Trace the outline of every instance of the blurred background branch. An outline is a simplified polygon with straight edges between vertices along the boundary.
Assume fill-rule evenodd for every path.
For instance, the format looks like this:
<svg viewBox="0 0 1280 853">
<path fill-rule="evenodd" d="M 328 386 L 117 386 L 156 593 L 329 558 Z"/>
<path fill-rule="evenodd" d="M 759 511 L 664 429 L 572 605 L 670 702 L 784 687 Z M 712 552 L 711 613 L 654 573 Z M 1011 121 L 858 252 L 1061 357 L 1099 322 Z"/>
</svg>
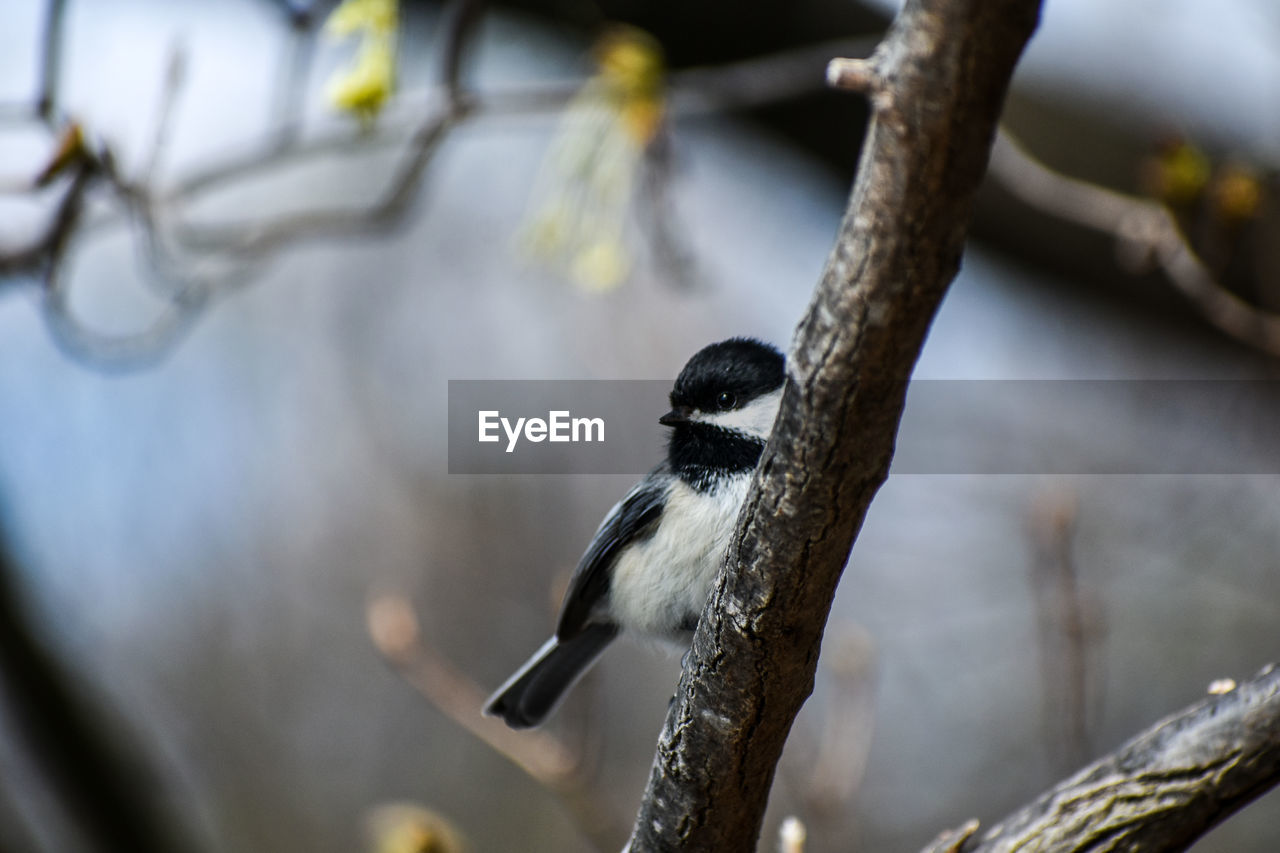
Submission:
<svg viewBox="0 0 1280 853">
<path fill-rule="evenodd" d="M 467 52 L 488 5 L 484 0 L 459 0 L 445 26 L 437 84 L 425 90 L 404 92 L 366 115 L 378 117 L 354 131 L 348 127 L 307 128 L 302 106 L 314 58 L 316 16 L 310 4 L 287 4 L 272 128 L 261 142 L 220 162 L 196 165 L 163 182 L 157 173 L 188 60 L 180 47 L 171 54 L 149 155 L 133 176 L 120 169 L 109 145 L 60 108 L 66 3 L 52 0 L 46 4 L 37 90 L 8 122 L 19 123 L 22 111 L 54 135 L 49 165 L 33 180 L 11 182 L 9 194 L 37 194 L 56 183 L 64 199 L 41 237 L 0 251 L 0 277 L 35 279 L 45 296 L 45 312 L 56 340 L 71 355 L 87 364 L 124 368 L 148 364 L 165 355 L 219 297 L 259 277 L 265 264 L 291 247 L 319 240 L 385 234 L 401 226 L 421 196 L 429 164 L 455 129 L 484 118 L 530 114 L 553 116 L 565 109 L 584 85 L 580 79 L 477 91 L 463 80 Z M 993 153 L 991 174 L 1013 197 L 1047 215 L 1112 235 L 1125 268 L 1138 272 L 1153 263 L 1206 321 L 1243 343 L 1272 355 L 1280 354 L 1280 316 L 1222 284 L 1162 199 L 1133 196 L 1050 169 L 1006 130 Z M 823 60 L 834 55 L 865 55 L 873 40 L 847 38 L 804 45 L 746 59 L 673 71 L 664 81 L 662 99 L 670 117 L 768 107 L 819 92 Z M 191 222 L 185 211 L 199 206 L 208 193 L 319 157 L 359 156 L 386 148 L 402 149 L 400 162 L 368 201 L 213 224 Z M 62 272 L 70 246 L 83 230 L 127 215 L 139 246 L 139 280 L 160 283 L 161 315 L 146 328 L 133 333 L 101 332 L 70 308 L 73 285 Z M 675 282 L 688 282 L 695 259 L 681 242 L 667 198 L 674 176 L 665 129 L 652 136 L 640 186 L 650 249 Z M 79 208 L 102 187 L 119 202 L 112 213 L 79 217 Z M 67 152 L 66 140 L 75 137 L 77 148 Z M 87 172 L 73 167 L 82 162 L 93 165 Z"/>
<path fill-rule="evenodd" d="M 1092 752 L 1089 741 L 1090 721 L 1101 705 L 1096 695 L 1100 681 L 1093 660 L 1104 633 L 1098 604 L 1082 586 L 1072 544 L 1077 524 L 1078 500 L 1070 490 L 1063 488 L 1043 492 L 1031 508 L 1029 524 L 1034 553 L 1029 570 L 1036 615 L 1044 697 L 1045 742 L 1055 763 L 1064 771 L 1080 766 Z"/>
<path fill-rule="evenodd" d="M 369 633 L 377 649 L 401 676 L 438 710 L 460 727 L 515 764 L 536 782 L 554 793 L 572 816 L 576 827 L 597 851 L 616 850 L 626 840 L 627 824 L 598 797 L 600 780 L 591 778 L 582 752 L 546 730 L 516 732 L 499 719 L 480 714 L 487 694 L 423 640 L 411 604 L 400 595 L 381 593 L 370 599 L 367 611 Z"/>
<path fill-rule="evenodd" d="M 22 738 L 22 746 L 39 777 L 25 780 L 28 787 L 48 786 L 72 827 L 62 826 L 63 844 L 71 837 L 91 850 L 163 853 L 194 849 L 186 839 L 179 838 L 164 807 L 165 797 L 142 760 L 143 752 L 135 738 L 103 726 L 101 709 L 93 707 L 75 678 L 49 649 L 45 640 L 31 622 L 17 586 L 19 573 L 10 545 L 6 518 L 0 518 L 0 701 L 5 717 Z"/>
<path fill-rule="evenodd" d="M 1157 264 L 1172 285 L 1206 321 L 1237 340 L 1270 355 L 1280 357 L 1280 315 L 1250 303 L 1221 284 L 1189 242 L 1172 211 L 1159 200 L 1132 196 L 1086 181 L 1060 174 L 1033 156 L 1016 138 L 1006 131 L 1001 133 L 993 150 L 990 171 L 993 177 L 1020 200 L 1061 220 L 1091 228 L 1113 237 L 1120 257 L 1127 267 L 1140 272 L 1145 265 Z"/>
</svg>

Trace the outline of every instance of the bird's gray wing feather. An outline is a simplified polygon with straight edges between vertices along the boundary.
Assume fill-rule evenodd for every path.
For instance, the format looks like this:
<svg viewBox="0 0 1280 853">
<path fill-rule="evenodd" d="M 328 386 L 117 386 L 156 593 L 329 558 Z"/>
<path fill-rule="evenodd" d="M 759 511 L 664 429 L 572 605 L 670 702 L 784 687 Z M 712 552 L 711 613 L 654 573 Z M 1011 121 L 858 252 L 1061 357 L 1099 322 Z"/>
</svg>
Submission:
<svg viewBox="0 0 1280 853">
<path fill-rule="evenodd" d="M 608 596 L 612 565 L 622 550 L 629 545 L 652 535 L 661 515 L 665 498 L 671 478 L 664 462 L 638 484 L 614 507 L 601 524 L 574 572 L 564 599 L 555 635 L 562 641 L 571 639 L 590 625 L 608 621 L 608 615 L 604 611 Z"/>
</svg>

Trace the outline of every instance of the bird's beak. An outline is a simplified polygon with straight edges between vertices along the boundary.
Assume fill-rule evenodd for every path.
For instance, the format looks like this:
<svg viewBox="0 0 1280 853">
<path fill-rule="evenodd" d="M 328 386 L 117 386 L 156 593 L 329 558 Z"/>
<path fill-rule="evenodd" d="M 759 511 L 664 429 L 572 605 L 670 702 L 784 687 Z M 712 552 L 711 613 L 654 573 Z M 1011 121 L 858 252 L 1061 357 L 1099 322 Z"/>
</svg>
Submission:
<svg viewBox="0 0 1280 853">
<path fill-rule="evenodd" d="M 659 423 L 666 426 L 675 426 L 688 423 L 693 410 L 688 406 L 677 406 L 670 411 L 659 418 Z"/>
</svg>

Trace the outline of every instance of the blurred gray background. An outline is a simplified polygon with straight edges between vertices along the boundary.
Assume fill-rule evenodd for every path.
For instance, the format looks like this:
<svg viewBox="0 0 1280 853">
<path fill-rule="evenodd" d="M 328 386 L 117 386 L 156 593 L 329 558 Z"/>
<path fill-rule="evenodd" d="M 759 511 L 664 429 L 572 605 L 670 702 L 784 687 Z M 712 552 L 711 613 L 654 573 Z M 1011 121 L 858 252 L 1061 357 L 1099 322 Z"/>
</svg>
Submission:
<svg viewBox="0 0 1280 853">
<path fill-rule="evenodd" d="M 377 651 L 365 621 L 372 596 L 402 596 L 417 617 L 419 642 L 487 692 L 547 636 L 561 582 L 629 476 L 447 476 L 444 412 L 448 379 L 668 379 L 704 343 L 743 333 L 787 344 L 821 270 L 846 198 L 855 149 L 832 156 L 812 112 L 745 114 L 700 110 L 672 119 L 668 215 L 688 254 L 678 283 L 632 227 L 635 269 L 616 290 L 589 293 L 518 248 L 539 167 L 558 130 L 555 112 L 475 118 L 445 141 L 400 228 L 303 243 L 268 255 L 237 286 L 221 290 L 173 347 L 125 370 L 66 351 L 42 318 L 39 284 L 21 275 L 0 280 L 0 490 L 25 613 L 102 722 L 155 782 L 140 794 L 171 818 L 191 851 L 366 850 L 369 816 L 388 803 L 411 803 L 445 817 L 480 851 L 593 849 L 563 800 L 446 716 Z M 786 814 L 804 819 L 812 850 L 912 850 L 972 815 L 990 822 L 1084 762 L 1202 695 L 1215 678 L 1246 677 L 1276 657 L 1280 623 L 1280 479 L 1273 475 L 902 475 L 884 485 L 854 550 L 831 619 L 820 677 L 778 774 L 763 850 Z M 1113 244 L 990 197 L 916 374 L 931 379 L 1272 379 L 1276 361 L 1213 330 L 1154 275 L 1122 269 Z M 1130 174 L 1123 160 L 1173 127 L 1265 165 L 1277 156 L 1280 19 L 1267 1 L 1134 3 L 1051 0 L 1020 74 L 1011 119 L 1098 175 Z M 291 48 L 286 9 L 266 1 L 182 2 L 68 3 L 61 106 L 132 173 L 145 167 L 174 49 L 186 60 L 156 181 L 161 187 L 264 140 L 280 116 L 281 55 Z M 614 647 L 550 726 L 583 757 L 593 805 L 624 830 L 633 816 L 679 663 L 665 652 L 624 643 Z M 1221 437 L 1198 420 L 1109 411 L 918 412 L 909 406 L 906 428 L 962 457 L 977 445 L 1135 453 L 1157 439 L 1212 453 Z M 225 222 L 368 199 L 395 166 L 394 150 L 381 143 L 237 177 L 179 213 L 190 221 Z M 78 317 L 91 328 L 127 334 L 157 316 L 136 226 L 99 192 L 63 273 Z M 479 88 L 581 80 L 592 73 L 590 28 L 558 7 L 493 10 L 484 20 L 466 74 Z M 88 850 L 16 725 L 12 691 L 0 695 L 0 846 L 7 850 Z M 54 202 L 24 187 L 50 156 L 49 133 L 11 116 L 0 130 L 0 251 L 37 233 Z M 7 0 L 0 9 L 0 103 L 22 104 L 37 87 L 43 3 Z M 379 120 L 395 128 L 431 83 L 446 25 L 435 5 L 403 8 L 400 79 L 405 95 Z M 597 10 L 650 27 L 678 65 L 728 61 L 745 35 L 676 20 L 667 43 L 662 4 Z M 306 134 L 358 129 L 326 103 L 323 85 L 351 47 L 319 39 L 299 88 Z M 1197 851 L 1266 851 L 1280 833 L 1280 802 L 1273 793 L 1213 833 Z M 830 35 L 874 36 L 878 11 L 806 2 L 787 21 L 841 21 Z M 821 108 L 857 125 L 857 99 L 821 94 Z M 783 13 L 749 3 L 746 23 Z"/>
</svg>

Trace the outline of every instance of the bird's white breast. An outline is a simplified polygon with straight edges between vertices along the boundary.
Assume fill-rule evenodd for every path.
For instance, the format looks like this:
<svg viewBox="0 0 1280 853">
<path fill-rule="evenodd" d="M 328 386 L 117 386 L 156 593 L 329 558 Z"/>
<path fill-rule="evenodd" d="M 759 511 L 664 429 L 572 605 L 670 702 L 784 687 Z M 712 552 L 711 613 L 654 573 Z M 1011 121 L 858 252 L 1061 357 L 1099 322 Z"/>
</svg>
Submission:
<svg viewBox="0 0 1280 853">
<path fill-rule="evenodd" d="M 627 630 L 658 636 L 676 634 L 686 619 L 700 614 L 733 532 L 735 521 L 750 482 L 750 474 L 726 479 L 710 492 L 699 492 L 678 479 L 673 481 L 661 519 L 653 535 L 645 541 L 625 550 L 614 567 L 610 601 L 613 619 Z"/>
</svg>

